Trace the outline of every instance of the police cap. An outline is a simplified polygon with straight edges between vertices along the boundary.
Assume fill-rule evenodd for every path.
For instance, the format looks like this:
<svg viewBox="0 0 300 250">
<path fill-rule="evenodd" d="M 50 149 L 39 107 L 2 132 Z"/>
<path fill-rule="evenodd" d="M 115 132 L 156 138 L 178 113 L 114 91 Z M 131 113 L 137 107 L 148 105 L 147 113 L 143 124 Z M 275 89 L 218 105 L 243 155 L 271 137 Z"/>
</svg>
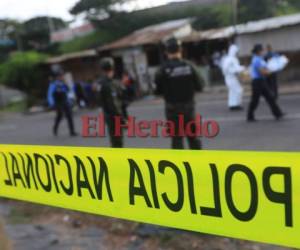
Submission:
<svg viewBox="0 0 300 250">
<path fill-rule="evenodd" d="M 114 60 L 112 58 L 108 57 L 107 58 L 103 58 L 100 62 L 101 69 L 104 71 L 108 71 L 113 70 L 115 65 L 114 64 Z"/>
<path fill-rule="evenodd" d="M 64 71 L 61 65 L 57 64 L 53 64 L 55 65 L 51 65 L 50 72 L 51 77 L 56 78 L 61 76 L 64 75 L 65 72 Z"/>
<path fill-rule="evenodd" d="M 177 39 L 173 37 L 173 38 L 168 39 L 165 43 L 165 47 L 167 52 L 170 53 L 175 53 L 179 52 L 179 51 L 181 47 L 181 41 L 180 41 Z"/>
</svg>

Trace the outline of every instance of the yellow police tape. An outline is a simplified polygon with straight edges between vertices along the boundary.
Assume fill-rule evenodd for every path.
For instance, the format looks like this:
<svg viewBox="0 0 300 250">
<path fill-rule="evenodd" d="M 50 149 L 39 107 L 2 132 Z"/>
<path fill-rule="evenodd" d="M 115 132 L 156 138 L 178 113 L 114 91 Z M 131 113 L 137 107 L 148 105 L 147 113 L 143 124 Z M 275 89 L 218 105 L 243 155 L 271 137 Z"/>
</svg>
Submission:
<svg viewBox="0 0 300 250">
<path fill-rule="evenodd" d="M 200 232 L 300 248 L 300 153 L 275 153 L 202 151 L 185 151 L 87 148 L 31 146 L 20 146 L 0 145 L 0 196 L 15 199 L 81 211 L 96 214 Z"/>
</svg>

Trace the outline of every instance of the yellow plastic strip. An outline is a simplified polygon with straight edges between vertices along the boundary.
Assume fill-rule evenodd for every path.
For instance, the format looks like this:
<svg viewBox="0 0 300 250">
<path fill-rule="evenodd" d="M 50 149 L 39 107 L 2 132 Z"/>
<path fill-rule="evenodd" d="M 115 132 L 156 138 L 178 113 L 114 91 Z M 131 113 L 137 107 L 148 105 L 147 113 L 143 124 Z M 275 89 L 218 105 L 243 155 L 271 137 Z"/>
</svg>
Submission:
<svg viewBox="0 0 300 250">
<path fill-rule="evenodd" d="M 166 150 L 118 149 L 61 147 L 0 145 L 0 196 L 25 201 L 101 215 L 170 227 L 223 236 L 300 248 L 300 153 L 293 153 L 203 151 L 178 151 Z"/>
</svg>

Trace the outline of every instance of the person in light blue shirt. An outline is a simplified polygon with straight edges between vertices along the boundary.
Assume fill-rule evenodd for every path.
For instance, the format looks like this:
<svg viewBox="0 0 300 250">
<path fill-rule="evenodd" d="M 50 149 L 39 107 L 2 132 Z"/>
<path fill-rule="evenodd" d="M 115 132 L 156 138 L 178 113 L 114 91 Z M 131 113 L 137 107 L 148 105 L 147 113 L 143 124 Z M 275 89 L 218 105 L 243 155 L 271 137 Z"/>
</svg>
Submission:
<svg viewBox="0 0 300 250">
<path fill-rule="evenodd" d="M 263 57 L 264 53 L 263 46 L 260 44 L 254 45 L 253 54 L 251 65 L 252 91 L 252 95 L 248 111 L 247 119 L 250 123 L 256 121 L 255 116 L 255 111 L 259 105 L 260 97 L 263 96 L 266 100 L 275 118 L 278 120 L 282 119 L 284 115 L 277 103 L 268 86 L 266 79 L 271 73 L 267 68 L 267 64 Z"/>
<path fill-rule="evenodd" d="M 253 55 L 252 61 L 251 64 L 251 77 L 253 80 L 258 79 L 265 79 L 267 72 L 267 64 L 263 58 L 262 56 L 257 55 Z"/>
</svg>

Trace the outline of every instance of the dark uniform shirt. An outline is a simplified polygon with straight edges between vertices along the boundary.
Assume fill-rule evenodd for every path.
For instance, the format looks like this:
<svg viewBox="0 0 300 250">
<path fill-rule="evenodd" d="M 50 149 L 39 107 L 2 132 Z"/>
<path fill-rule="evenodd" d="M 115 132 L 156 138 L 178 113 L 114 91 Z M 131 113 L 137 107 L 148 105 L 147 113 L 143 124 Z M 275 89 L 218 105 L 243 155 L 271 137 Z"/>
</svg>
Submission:
<svg viewBox="0 0 300 250">
<path fill-rule="evenodd" d="M 104 78 L 100 80 L 101 89 L 100 93 L 102 105 L 104 112 L 108 115 L 117 116 L 121 116 L 122 112 L 122 89 L 120 83 L 113 79 L 110 79 L 106 77 L 104 77 Z"/>
<path fill-rule="evenodd" d="M 194 95 L 196 91 L 202 91 L 204 81 L 198 72 L 196 68 L 192 63 L 185 60 L 176 59 L 174 60 L 169 60 L 161 66 L 156 75 L 155 81 L 156 85 L 156 95 L 162 95 L 166 101 L 166 102 L 171 104 L 192 102 L 194 99 Z"/>
<path fill-rule="evenodd" d="M 69 103 L 68 95 L 69 89 L 69 88 L 64 82 L 60 81 L 56 81 L 54 86 L 55 86 L 53 90 L 53 99 L 55 103 L 55 106 L 61 106 L 68 105 Z"/>
</svg>

